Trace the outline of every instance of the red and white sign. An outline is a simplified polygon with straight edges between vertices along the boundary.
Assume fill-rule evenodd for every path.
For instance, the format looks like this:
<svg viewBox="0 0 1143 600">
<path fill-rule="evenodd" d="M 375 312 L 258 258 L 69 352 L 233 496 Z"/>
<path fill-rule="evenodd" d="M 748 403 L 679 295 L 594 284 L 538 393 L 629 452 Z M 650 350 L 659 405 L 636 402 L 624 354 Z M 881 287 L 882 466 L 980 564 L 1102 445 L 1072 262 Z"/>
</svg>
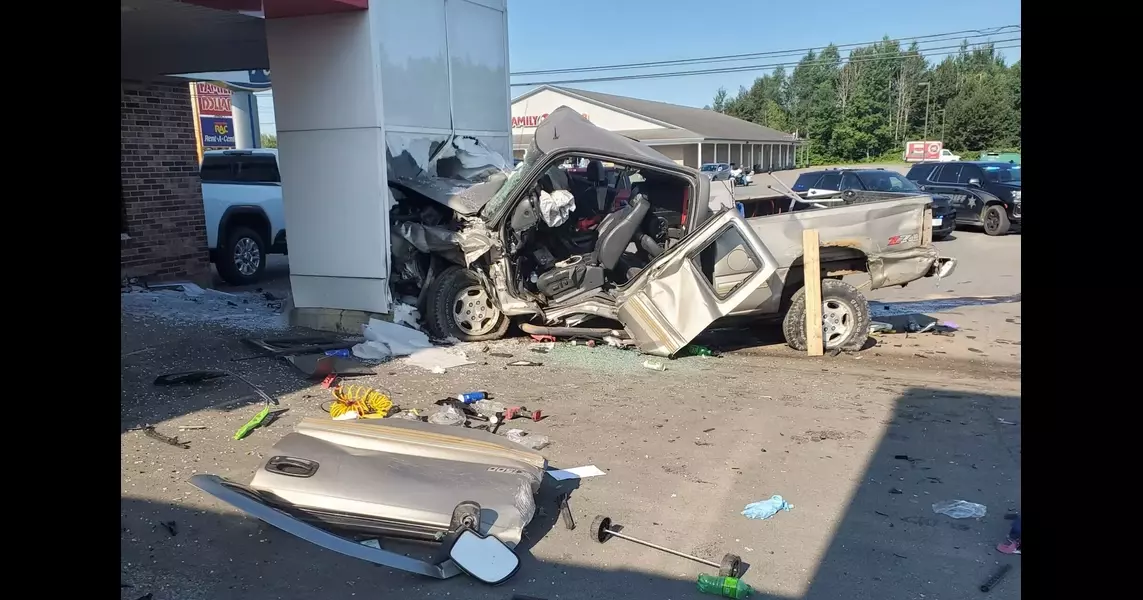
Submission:
<svg viewBox="0 0 1143 600">
<path fill-rule="evenodd" d="M 932 161 L 940 160 L 940 154 L 943 147 L 943 143 L 939 141 L 912 141 L 906 143 L 906 149 L 904 159 L 909 162 Z"/>
<path fill-rule="evenodd" d="M 511 120 L 511 126 L 513 129 L 524 128 L 532 128 L 536 127 L 545 119 L 550 115 L 546 113 L 540 115 L 513 116 Z M 581 116 L 586 120 L 590 120 L 588 113 L 583 113 Z"/>
<path fill-rule="evenodd" d="M 222 117 L 232 117 L 231 106 L 231 98 L 232 92 L 227 88 L 206 82 L 195 82 L 199 116 Z"/>
</svg>

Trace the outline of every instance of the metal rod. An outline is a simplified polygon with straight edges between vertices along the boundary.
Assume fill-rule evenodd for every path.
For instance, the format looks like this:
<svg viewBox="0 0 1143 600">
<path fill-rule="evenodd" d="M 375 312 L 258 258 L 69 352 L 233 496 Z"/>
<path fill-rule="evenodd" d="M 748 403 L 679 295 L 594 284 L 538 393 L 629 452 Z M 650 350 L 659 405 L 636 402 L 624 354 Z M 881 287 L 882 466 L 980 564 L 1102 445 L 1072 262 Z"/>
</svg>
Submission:
<svg viewBox="0 0 1143 600">
<path fill-rule="evenodd" d="M 648 542 L 619 533 L 609 529 L 608 528 L 607 533 L 615 537 L 671 554 L 707 565 L 716 568 L 721 568 L 721 565 L 698 557 L 667 548 Z"/>
</svg>

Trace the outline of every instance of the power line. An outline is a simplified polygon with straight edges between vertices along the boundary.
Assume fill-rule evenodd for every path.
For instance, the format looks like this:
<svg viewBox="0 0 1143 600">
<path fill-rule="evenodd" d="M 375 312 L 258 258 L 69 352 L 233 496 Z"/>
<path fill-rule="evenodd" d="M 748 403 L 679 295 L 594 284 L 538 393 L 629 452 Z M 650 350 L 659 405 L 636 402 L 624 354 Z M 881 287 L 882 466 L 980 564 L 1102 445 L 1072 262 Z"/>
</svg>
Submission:
<svg viewBox="0 0 1143 600">
<path fill-rule="evenodd" d="M 831 60 L 806 62 L 800 61 L 762 64 L 661 73 L 625 75 L 577 79 L 537 81 L 522 83 L 512 83 L 511 87 L 589 83 L 677 77 L 736 72 L 767 70 L 784 67 L 833 65 L 835 61 Z M 840 65 L 878 60 L 909 59 L 919 55 L 895 53 L 882 53 L 861 56 L 854 58 L 843 58 L 836 61 Z M 918 52 L 926 52 L 919 57 L 924 58 L 957 54 L 960 49 L 960 44 L 924 49 Z M 988 42 L 996 50 L 1020 47 L 1020 38 L 1009 38 Z M 995 45 L 1004 42 L 1016 42 L 1015 44 L 999 46 Z M 945 50 L 941 52 L 932 51 Z"/>
<path fill-rule="evenodd" d="M 542 75 L 630 69 L 666 66 L 675 66 L 688 64 L 731 61 L 767 57 L 783 56 L 796 54 L 800 55 L 813 51 L 820 51 L 827 46 L 773 51 L 731 55 L 721 55 L 696 58 L 594 66 L 515 72 L 512 76 Z M 973 38 L 984 37 L 998 34 L 1007 29 L 1021 30 L 1020 25 L 1007 25 L 993 28 L 967 30 L 902 38 L 888 41 L 909 42 L 924 40 L 931 42 L 949 40 L 933 38 L 954 38 L 972 34 L 964 37 Z M 870 42 L 841 44 L 833 47 L 840 49 L 870 46 L 886 40 L 879 40 Z"/>
</svg>

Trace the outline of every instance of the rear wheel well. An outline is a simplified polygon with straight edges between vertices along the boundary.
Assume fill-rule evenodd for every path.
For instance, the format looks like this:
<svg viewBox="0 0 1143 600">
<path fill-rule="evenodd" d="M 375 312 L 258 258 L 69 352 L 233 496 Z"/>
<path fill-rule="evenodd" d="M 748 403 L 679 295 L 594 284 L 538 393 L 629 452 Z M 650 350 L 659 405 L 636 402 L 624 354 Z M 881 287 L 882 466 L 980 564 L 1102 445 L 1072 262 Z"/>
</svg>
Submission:
<svg viewBox="0 0 1143 600">
<path fill-rule="evenodd" d="M 834 246 L 823 245 L 820 250 L 819 262 L 822 279 L 831 279 L 840 280 L 846 275 L 861 273 L 868 273 L 868 259 L 866 254 L 859 249 L 844 245 Z M 799 256 L 791 264 L 783 283 L 782 297 L 779 307 L 780 314 L 785 314 L 792 304 L 794 295 L 804 287 L 805 279 L 804 275 L 803 256 Z"/>
<path fill-rule="evenodd" d="M 220 232 L 219 241 L 220 246 L 226 242 L 228 234 L 237 227 L 247 227 L 262 236 L 262 243 L 268 246 L 273 243 L 272 234 L 269 221 L 265 214 L 257 211 L 248 210 L 234 212 L 226 217 L 223 228 Z"/>
</svg>

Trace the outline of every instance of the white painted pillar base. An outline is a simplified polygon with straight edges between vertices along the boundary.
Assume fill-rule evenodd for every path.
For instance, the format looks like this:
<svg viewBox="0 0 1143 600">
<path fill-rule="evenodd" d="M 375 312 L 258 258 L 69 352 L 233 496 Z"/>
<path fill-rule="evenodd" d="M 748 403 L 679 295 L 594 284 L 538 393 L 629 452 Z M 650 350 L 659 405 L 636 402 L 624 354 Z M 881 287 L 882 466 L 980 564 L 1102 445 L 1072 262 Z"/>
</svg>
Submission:
<svg viewBox="0 0 1143 600">
<path fill-rule="evenodd" d="M 372 23 L 369 10 L 287 19 L 268 19 L 265 25 L 274 80 L 275 109 L 294 306 L 299 309 L 335 309 L 385 313 L 390 312 L 389 269 L 390 256 L 389 209 L 381 80 L 379 28 Z"/>
</svg>

